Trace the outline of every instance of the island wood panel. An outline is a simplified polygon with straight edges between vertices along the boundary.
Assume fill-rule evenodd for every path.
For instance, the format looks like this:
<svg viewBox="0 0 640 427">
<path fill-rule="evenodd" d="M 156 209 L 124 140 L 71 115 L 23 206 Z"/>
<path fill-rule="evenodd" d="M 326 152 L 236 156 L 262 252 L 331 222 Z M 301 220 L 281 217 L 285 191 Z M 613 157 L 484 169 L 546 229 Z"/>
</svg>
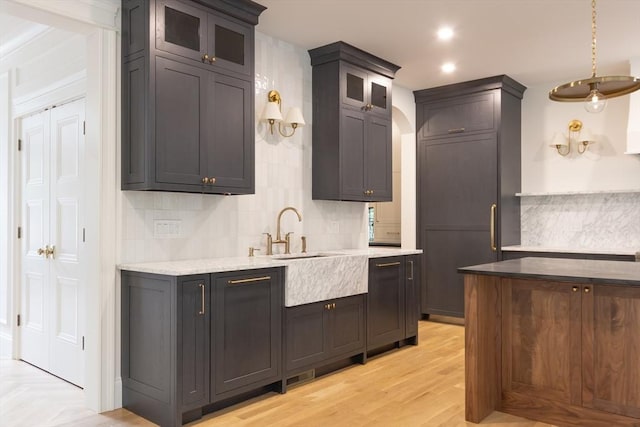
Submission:
<svg viewBox="0 0 640 427">
<path fill-rule="evenodd" d="M 633 417 L 640 418 L 640 287 L 596 286 L 591 287 L 590 292 L 583 292 L 590 288 L 585 287 L 582 294 L 583 380 L 584 386 L 582 398 L 584 406 Z"/>
<path fill-rule="evenodd" d="M 500 321 L 501 315 L 500 292 L 500 278 L 492 276 L 465 275 L 464 281 L 465 299 L 465 416 L 466 420 L 478 423 L 496 409 L 500 409 L 501 403 L 501 389 L 500 385 L 501 363 L 500 350 L 501 346 Z"/>
<path fill-rule="evenodd" d="M 564 283 L 552 283 L 521 279 L 502 279 L 502 382 L 503 396 L 512 391 L 525 392 L 529 395 L 561 402 L 581 405 L 580 339 L 581 331 L 579 322 L 581 306 L 579 287 Z"/>
</svg>

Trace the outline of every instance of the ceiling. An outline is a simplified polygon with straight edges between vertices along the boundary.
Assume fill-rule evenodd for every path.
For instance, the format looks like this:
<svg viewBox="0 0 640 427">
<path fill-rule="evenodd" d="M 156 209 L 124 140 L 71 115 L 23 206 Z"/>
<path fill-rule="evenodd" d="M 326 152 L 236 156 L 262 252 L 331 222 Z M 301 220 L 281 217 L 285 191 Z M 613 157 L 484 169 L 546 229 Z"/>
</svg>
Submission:
<svg viewBox="0 0 640 427">
<path fill-rule="evenodd" d="M 527 86 L 545 83 L 558 83 L 591 76 L 591 1 L 587 0 L 256 0 L 268 8 L 260 17 L 258 31 L 307 49 L 342 40 L 402 67 L 396 76 L 396 83 L 413 90 L 427 88 L 506 73 Z M 598 75 L 628 73 L 628 59 L 640 56 L 640 0 L 600 0 L 597 4 L 597 45 Z M 455 30 L 455 37 L 446 43 L 436 38 L 437 28 L 446 24 Z M 451 74 L 444 74 L 439 68 L 446 61 L 455 62 L 457 70 Z"/>
<path fill-rule="evenodd" d="M 8 14 L 0 13 L 0 58 L 5 56 L 16 49 L 23 45 L 28 41 L 36 37 L 50 27 L 44 25 L 22 19 Z"/>
</svg>

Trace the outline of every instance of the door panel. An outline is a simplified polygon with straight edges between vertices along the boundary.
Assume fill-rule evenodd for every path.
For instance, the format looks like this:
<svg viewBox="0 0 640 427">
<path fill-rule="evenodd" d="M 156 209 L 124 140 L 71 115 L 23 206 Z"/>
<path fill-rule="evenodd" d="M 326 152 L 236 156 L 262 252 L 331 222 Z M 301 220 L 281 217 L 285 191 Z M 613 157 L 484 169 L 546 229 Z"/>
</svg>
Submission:
<svg viewBox="0 0 640 427">
<path fill-rule="evenodd" d="M 174 0 L 159 0 L 156 5 L 156 48 L 168 52 L 198 61 L 202 61 L 204 54 L 207 53 L 206 38 L 207 26 L 207 13 L 199 8 L 192 7 L 184 3 Z"/>
<path fill-rule="evenodd" d="M 370 117 L 369 121 L 367 145 L 366 149 L 364 153 L 366 161 L 366 181 L 365 188 L 374 192 L 370 198 L 379 201 L 392 201 L 392 171 L 391 134 L 392 130 L 391 121 Z"/>
<path fill-rule="evenodd" d="M 331 357 L 346 354 L 352 353 L 356 351 L 364 351 L 365 345 L 365 335 L 364 314 L 365 306 L 363 294 L 339 299 L 334 301 L 335 306 L 325 312 L 329 323 L 328 330 L 328 350 Z"/>
<path fill-rule="evenodd" d="M 367 349 L 369 350 L 404 339 L 405 335 L 405 272 L 404 259 L 400 257 L 390 257 L 386 258 L 376 258 L 369 261 L 369 282 L 367 300 Z"/>
<path fill-rule="evenodd" d="M 359 112 L 343 109 L 343 113 L 341 118 L 342 126 L 341 139 L 342 137 L 340 166 L 342 198 L 346 199 L 363 200 L 366 180 L 364 167 L 366 122 L 364 114 Z"/>
<path fill-rule="evenodd" d="M 340 67 L 341 69 L 341 99 L 343 104 L 354 108 L 359 111 L 368 103 L 368 80 L 367 73 L 357 68 L 341 63 Z"/>
<path fill-rule="evenodd" d="M 22 122 L 22 135 L 25 146 L 23 164 L 22 194 L 25 229 L 22 292 L 24 320 L 25 327 L 21 329 L 21 358 L 70 382 L 82 386 L 84 382 L 83 336 L 84 332 L 84 283 L 81 265 L 83 249 L 81 245 L 84 216 L 84 99 L 52 108 L 40 114 L 26 118 Z M 39 249 L 53 248 L 52 254 L 39 254 Z"/>
<path fill-rule="evenodd" d="M 253 58 L 247 53 L 252 51 L 253 37 L 254 27 L 233 22 L 213 13 L 209 14 L 208 39 L 210 54 L 215 56 L 214 66 L 228 70 L 234 73 L 244 74 L 250 76 L 253 74 Z"/>
</svg>

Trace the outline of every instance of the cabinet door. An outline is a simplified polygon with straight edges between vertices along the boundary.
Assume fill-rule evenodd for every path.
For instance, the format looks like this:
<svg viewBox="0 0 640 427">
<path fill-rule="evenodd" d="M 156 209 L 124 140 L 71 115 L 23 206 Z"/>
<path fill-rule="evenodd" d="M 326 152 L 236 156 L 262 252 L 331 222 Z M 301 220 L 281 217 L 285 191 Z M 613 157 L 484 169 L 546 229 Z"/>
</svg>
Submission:
<svg viewBox="0 0 640 427">
<path fill-rule="evenodd" d="M 368 350 L 405 339 L 405 274 L 404 261 L 402 257 L 373 258 L 369 264 L 369 277 L 367 301 L 367 346 Z"/>
<path fill-rule="evenodd" d="M 189 5 L 177 0 L 158 0 L 156 4 L 156 48 L 168 52 L 187 58 L 201 61 L 207 51 L 207 13 L 200 9 Z"/>
<path fill-rule="evenodd" d="M 181 399 L 182 412 L 208 404 L 210 400 L 209 354 L 210 350 L 210 292 L 209 275 L 198 276 L 178 279 L 178 320 L 177 333 L 178 358 L 177 362 L 178 370 L 178 394 Z"/>
<path fill-rule="evenodd" d="M 420 309 L 419 305 L 420 297 L 419 287 L 421 282 L 420 277 L 421 272 L 420 265 L 420 256 L 418 255 L 405 256 L 406 265 L 405 266 L 406 270 L 405 291 L 405 317 L 406 321 L 405 328 L 405 338 L 413 337 L 418 335 L 418 325 Z"/>
<path fill-rule="evenodd" d="M 328 324 L 327 330 L 328 352 L 331 357 L 342 355 L 353 354 L 365 351 L 364 300 L 364 295 L 357 295 L 351 297 L 343 298 L 331 301 L 326 311 Z"/>
<path fill-rule="evenodd" d="M 502 383 L 503 397 L 506 401 L 511 392 L 523 392 L 527 395 L 569 404 L 580 404 L 581 381 L 580 362 L 580 335 L 581 293 L 578 286 L 566 283 L 543 282 L 535 280 L 513 279 L 502 279 L 502 358 L 503 362 Z"/>
<path fill-rule="evenodd" d="M 639 359 L 640 345 L 640 288 L 629 286 L 625 287 L 609 286 L 591 286 L 585 285 L 582 289 L 582 353 L 583 383 L 582 402 L 584 406 L 640 419 L 640 363 Z"/>
<path fill-rule="evenodd" d="M 218 274 L 214 276 L 213 325 L 213 358 L 212 363 L 215 400 L 222 399 L 281 379 L 281 317 L 283 301 L 281 273 L 277 268 L 240 273 Z"/>
<path fill-rule="evenodd" d="M 220 68 L 252 77 L 253 71 L 253 55 L 252 57 L 254 39 L 253 38 L 253 27 L 247 24 L 245 25 L 232 21 L 216 14 L 209 14 L 208 37 L 209 54 L 215 57 L 214 66 Z"/>
<path fill-rule="evenodd" d="M 296 370 L 300 370 L 319 363 L 327 357 L 327 325 L 325 320 L 326 303 L 321 302 L 286 308 L 286 352 L 285 356 L 286 364 L 286 371 L 291 372 Z"/>
<path fill-rule="evenodd" d="M 224 188 L 223 191 L 237 194 L 254 193 L 254 134 L 252 94 L 253 86 L 251 82 L 211 72 L 209 73 L 208 104 L 209 117 L 207 118 L 208 136 L 205 146 L 206 152 L 207 173 L 209 177 L 215 177 L 215 184 L 209 187 L 208 192 L 219 192 L 218 188 Z"/>
<path fill-rule="evenodd" d="M 205 123 L 209 120 L 207 113 L 206 87 L 209 77 L 208 72 L 197 67 L 162 58 L 156 57 L 155 80 L 156 78 L 155 109 L 156 171 L 156 179 L 159 183 L 190 184 L 197 188 L 203 187 L 201 181 L 206 175 L 206 159 L 204 155 L 206 142 Z"/>
<path fill-rule="evenodd" d="M 495 119 L 496 115 L 494 98 L 498 94 L 491 92 L 486 93 L 455 97 L 447 100 L 424 104 L 418 107 L 422 111 L 421 124 L 421 138 L 438 138 L 472 133 L 487 132 L 493 131 L 496 127 Z"/>
<path fill-rule="evenodd" d="M 381 116 L 382 118 L 391 119 L 392 111 L 391 112 L 392 105 L 391 90 L 392 80 L 381 75 L 369 73 L 368 75 L 369 103 L 370 107 L 369 110 L 370 114 Z"/>
<path fill-rule="evenodd" d="M 364 192 L 366 183 L 364 159 L 365 153 L 365 140 L 367 136 L 366 118 L 364 113 L 343 108 L 341 115 L 341 149 L 340 163 L 341 185 L 341 198 L 345 200 L 367 200 Z"/>
<path fill-rule="evenodd" d="M 375 117 L 367 117 L 367 132 L 366 149 L 364 149 L 366 177 L 365 189 L 371 193 L 367 195 L 366 200 L 377 201 L 392 201 L 392 145 L 391 141 L 392 135 L 392 128 L 391 121 Z"/>
<path fill-rule="evenodd" d="M 340 64 L 340 81 L 341 99 L 344 106 L 351 107 L 359 111 L 365 111 L 365 106 L 368 104 L 369 100 L 368 73 L 358 68 L 342 63 Z"/>
</svg>

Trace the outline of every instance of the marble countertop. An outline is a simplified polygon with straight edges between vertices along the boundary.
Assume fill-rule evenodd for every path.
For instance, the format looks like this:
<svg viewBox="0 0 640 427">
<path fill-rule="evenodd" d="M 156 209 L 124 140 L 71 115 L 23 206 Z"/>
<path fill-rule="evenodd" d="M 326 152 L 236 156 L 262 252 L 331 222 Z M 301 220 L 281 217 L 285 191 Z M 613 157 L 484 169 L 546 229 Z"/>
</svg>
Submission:
<svg viewBox="0 0 640 427">
<path fill-rule="evenodd" d="M 617 285 L 640 285 L 640 263 L 620 261 L 612 261 L 526 257 L 527 258 L 516 259 L 492 263 L 459 268 L 458 273 L 489 275 L 507 277 L 542 279 L 557 281 Z"/>
<path fill-rule="evenodd" d="M 292 259 L 264 256 L 257 256 L 255 257 L 239 257 L 217 258 L 137 263 L 125 263 L 117 266 L 118 270 L 123 270 L 166 275 L 177 276 L 254 269 L 285 266 L 298 262 L 307 260 L 310 258 Z M 339 256 L 362 255 L 372 258 L 409 255 L 422 253 L 422 250 L 379 247 L 364 249 L 348 249 L 317 252 L 321 255 L 334 257 Z"/>
<path fill-rule="evenodd" d="M 571 248 L 563 247 L 541 246 L 511 245 L 513 246 L 503 246 L 501 251 L 506 251 L 537 252 L 567 253 L 586 254 L 620 255 L 635 255 L 637 251 L 640 251 L 640 247 L 636 249 L 622 248 L 600 248 L 596 249 L 586 248 Z"/>
</svg>

